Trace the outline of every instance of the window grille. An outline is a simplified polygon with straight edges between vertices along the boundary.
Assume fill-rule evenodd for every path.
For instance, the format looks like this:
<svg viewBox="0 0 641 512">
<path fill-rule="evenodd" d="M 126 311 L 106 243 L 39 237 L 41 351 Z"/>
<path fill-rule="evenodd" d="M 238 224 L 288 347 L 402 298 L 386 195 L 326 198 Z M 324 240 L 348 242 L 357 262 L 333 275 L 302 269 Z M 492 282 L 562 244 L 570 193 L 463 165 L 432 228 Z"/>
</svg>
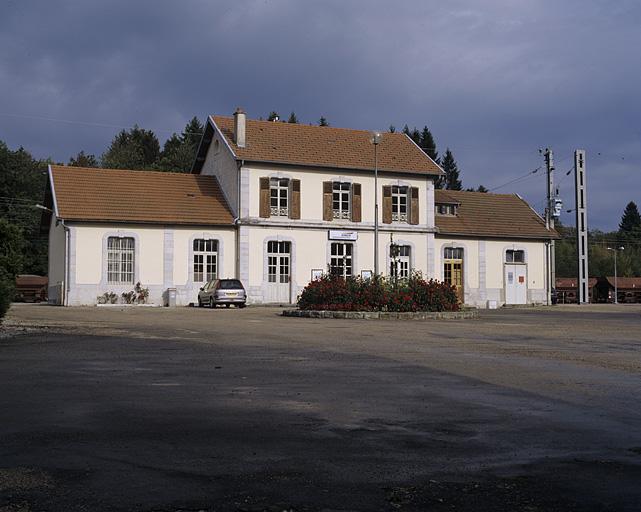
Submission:
<svg viewBox="0 0 641 512">
<path fill-rule="evenodd" d="M 270 214 L 273 216 L 283 216 L 287 217 L 289 215 L 288 204 L 289 178 L 270 178 Z"/>
<path fill-rule="evenodd" d="M 351 208 L 350 199 L 351 183 L 333 182 L 333 219 L 351 219 Z"/>
<path fill-rule="evenodd" d="M 289 283 L 290 279 L 290 254 L 291 246 L 290 242 L 282 241 L 268 241 L 267 251 L 268 277 L 268 282 L 275 283 Z"/>
<path fill-rule="evenodd" d="M 450 247 L 446 247 L 444 250 L 444 259 L 458 259 L 462 260 L 463 258 L 463 248 Z"/>
<path fill-rule="evenodd" d="M 133 238 L 129 237 L 109 237 L 107 241 L 107 280 L 109 284 L 134 284 L 134 255 L 135 243 Z"/>
<path fill-rule="evenodd" d="M 392 186 L 392 221 L 407 222 L 408 220 L 408 186 Z"/>
<path fill-rule="evenodd" d="M 218 241 L 213 239 L 195 239 L 193 242 L 193 282 L 208 282 L 217 278 Z"/>
<path fill-rule="evenodd" d="M 507 250 L 506 253 L 506 262 L 509 263 L 524 263 L 525 261 L 524 251 L 522 250 Z"/>
<path fill-rule="evenodd" d="M 331 275 L 338 275 L 343 277 L 347 277 L 353 275 L 353 243 L 348 243 L 336 242 L 331 244 L 330 271 Z"/>
</svg>

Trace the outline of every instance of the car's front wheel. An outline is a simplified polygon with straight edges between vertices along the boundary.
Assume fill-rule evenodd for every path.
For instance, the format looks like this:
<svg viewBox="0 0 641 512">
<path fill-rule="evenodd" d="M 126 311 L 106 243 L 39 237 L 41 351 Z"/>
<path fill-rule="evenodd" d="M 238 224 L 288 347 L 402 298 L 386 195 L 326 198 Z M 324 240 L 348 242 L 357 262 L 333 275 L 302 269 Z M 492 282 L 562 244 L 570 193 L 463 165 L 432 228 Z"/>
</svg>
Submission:
<svg viewBox="0 0 641 512">
<path fill-rule="evenodd" d="M 209 307 L 213 309 L 214 307 L 215 309 L 215 305 L 213 297 L 211 299 L 210 297 L 209 303 Z"/>
<path fill-rule="evenodd" d="M 200 297 L 198 297 L 198 307 L 201 308 L 204 306 Z"/>
</svg>

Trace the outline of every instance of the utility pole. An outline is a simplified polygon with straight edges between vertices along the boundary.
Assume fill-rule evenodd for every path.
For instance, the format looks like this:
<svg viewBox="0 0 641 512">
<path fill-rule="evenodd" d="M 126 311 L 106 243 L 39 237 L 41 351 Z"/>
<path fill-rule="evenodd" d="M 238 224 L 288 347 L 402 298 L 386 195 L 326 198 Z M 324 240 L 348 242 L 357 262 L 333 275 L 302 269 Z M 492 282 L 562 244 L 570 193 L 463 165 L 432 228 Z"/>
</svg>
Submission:
<svg viewBox="0 0 641 512">
<path fill-rule="evenodd" d="M 588 237 L 587 218 L 587 202 L 585 168 L 585 150 L 576 150 L 574 154 L 575 188 L 576 239 L 577 249 L 577 291 L 578 289 L 577 304 L 584 304 L 589 302 L 589 295 L 587 290 L 589 273 L 588 266 L 588 252 L 587 241 Z"/>
<path fill-rule="evenodd" d="M 543 151 L 547 173 L 547 205 L 545 213 L 546 228 L 550 229 L 554 229 L 555 223 L 555 219 L 554 215 L 556 208 L 556 195 L 554 192 L 554 182 L 553 173 L 554 169 L 553 154 L 551 149 L 547 148 Z M 548 295 L 548 304 L 551 304 L 551 291 L 556 285 L 555 258 L 555 242 L 552 238 L 549 245 L 549 266 L 548 273 L 549 277 Z"/>
</svg>

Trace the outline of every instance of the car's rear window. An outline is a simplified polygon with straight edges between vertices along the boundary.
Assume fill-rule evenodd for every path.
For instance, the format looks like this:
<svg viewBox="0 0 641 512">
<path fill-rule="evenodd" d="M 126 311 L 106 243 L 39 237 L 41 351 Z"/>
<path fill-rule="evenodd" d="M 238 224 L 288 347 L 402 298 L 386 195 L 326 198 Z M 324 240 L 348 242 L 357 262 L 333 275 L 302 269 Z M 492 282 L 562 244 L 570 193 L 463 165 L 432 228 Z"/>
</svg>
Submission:
<svg viewBox="0 0 641 512">
<path fill-rule="evenodd" d="M 240 281 L 238 280 L 221 280 L 219 285 L 219 289 L 242 289 L 243 287 Z"/>
</svg>

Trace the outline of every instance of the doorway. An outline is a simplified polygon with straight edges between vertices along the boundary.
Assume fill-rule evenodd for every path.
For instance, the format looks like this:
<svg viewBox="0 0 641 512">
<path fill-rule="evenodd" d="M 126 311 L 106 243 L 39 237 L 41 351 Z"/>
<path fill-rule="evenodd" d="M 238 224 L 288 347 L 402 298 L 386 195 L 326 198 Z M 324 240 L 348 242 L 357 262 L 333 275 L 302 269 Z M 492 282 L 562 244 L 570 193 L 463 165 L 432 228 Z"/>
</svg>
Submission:
<svg viewBox="0 0 641 512">
<path fill-rule="evenodd" d="M 444 250 L 443 275 L 443 281 L 454 287 L 460 303 L 464 303 L 464 290 L 463 257 L 464 253 L 463 248 L 458 247 L 446 247 Z"/>
<path fill-rule="evenodd" d="M 267 279 L 266 302 L 281 303 L 290 303 L 291 299 L 291 243 L 287 241 L 269 241 L 267 245 Z"/>
</svg>

